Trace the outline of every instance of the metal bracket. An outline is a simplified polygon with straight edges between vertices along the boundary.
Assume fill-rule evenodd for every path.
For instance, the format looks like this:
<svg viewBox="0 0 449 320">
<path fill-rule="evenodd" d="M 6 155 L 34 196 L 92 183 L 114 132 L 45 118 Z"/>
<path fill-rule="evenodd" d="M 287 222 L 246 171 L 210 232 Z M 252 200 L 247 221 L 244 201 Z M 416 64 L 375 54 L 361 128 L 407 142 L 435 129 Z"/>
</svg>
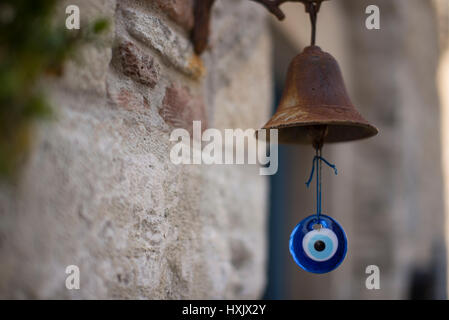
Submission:
<svg viewBox="0 0 449 320">
<path fill-rule="evenodd" d="M 195 22 L 191 37 L 194 47 L 195 52 L 199 55 L 207 48 L 210 31 L 210 25 L 211 11 L 215 0 L 195 0 L 194 7 L 194 16 Z M 316 15 L 320 8 L 322 2 L 327 0 L 250 0 L 259 3 L 280 20 L 284 20 L 285 15 L 280 8 L 281 5 L 286 2 L 300 2 L 304 4 L 306 11 L 310 14 L 313 28 L 316 21 Z M 312 35 L 312 41 L 314 44 L 314 29 Z"/>
</svg>

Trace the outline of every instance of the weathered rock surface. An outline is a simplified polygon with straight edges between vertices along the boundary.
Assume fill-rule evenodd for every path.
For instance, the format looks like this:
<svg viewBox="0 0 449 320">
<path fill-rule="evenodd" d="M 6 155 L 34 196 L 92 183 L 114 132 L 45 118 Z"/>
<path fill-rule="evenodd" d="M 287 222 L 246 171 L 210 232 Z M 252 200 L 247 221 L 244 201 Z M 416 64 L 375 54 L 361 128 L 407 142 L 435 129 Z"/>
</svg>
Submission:
<svg viewBox="0 0 449 320">
<path fill-rule="evenodd" d="M 48 83 L 48 89 L 57 116 L 55 120 L 38 125 L 33 149 L 15 186 L 1 185 L 0 193 L 0 298 L 128 298 L 151 299 L 206 298 L 258 298 L 263 291 L 265 280 L 265 227 L 267 180 L 259 175 L 257 166 L 177 166 L 170 162 L 169 132 L 178 127 L 188 127 L 193 120 L 203 120 L 203 126 L 222 128 L 258 127 L 267 119 L 271 99 L 269 34 L 265 33 L 265 13 L 244 1 L 223 1 L 216 7 L 210 50 L 201 57 L 194 56 L 187 32 L 192 25 L 191 0 L 161 1 L 70 1 L 80 6 L 82 19 L 108 16 L 114 24 L 110 34 L 115 47 L 83 47 L 83 64 L 69 62 L 64 79 Z M 65 270 L 69 264 L 80 267 L 80 290 L 67 290 Z M 241 28 L 221 28 L 234 21 L 246 21 Z M 221 41 L 234 44 L 230 46 L 220 45 Z"/>
</svg>

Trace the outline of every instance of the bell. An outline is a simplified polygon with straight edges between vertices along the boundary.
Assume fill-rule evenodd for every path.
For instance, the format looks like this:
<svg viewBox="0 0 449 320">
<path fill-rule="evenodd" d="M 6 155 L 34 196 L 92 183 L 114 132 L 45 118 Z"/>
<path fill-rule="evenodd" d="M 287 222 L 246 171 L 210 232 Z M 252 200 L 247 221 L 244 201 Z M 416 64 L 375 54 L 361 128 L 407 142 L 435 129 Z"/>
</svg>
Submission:
<svg viewBox="0 0 449 320">
<path fill-rule="evenodd" d="M 321 50 L 318 46 L 313 45 L 305 48 L 303 52 L 294 58 L 289 67 L 284 91 L 276 113 L 262 129 L 278 129 L 278 139 L 281 143 L 304 144 L 311 144 L 317 147 L 325 143 L 341 142 L 361 139 L 373 136 L 378 133 L 378 129 L 366 121 L 355 108 L 349 99 L 338 63 L 331 55 Z"/>
</svg>

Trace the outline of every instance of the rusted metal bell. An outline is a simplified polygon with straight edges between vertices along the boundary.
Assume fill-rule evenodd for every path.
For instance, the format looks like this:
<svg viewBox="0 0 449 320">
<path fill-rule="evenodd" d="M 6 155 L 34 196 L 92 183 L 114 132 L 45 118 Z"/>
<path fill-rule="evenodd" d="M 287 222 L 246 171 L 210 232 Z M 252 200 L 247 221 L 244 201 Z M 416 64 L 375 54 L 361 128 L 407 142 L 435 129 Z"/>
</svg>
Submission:
<svg viewBox="0 0 449 320">
<path fill-rule="evenodd" d="M 310 46 L 294 58 L 289 67 L 284 91 L 278 109 L 274 115 L 263 128 L 268 129 L 278 129 L 280 143 L 291 143 L 320 145 L 326 143 L 348 141 L 371 137 L 378 133 L 377 129 L 365 120 L 355 108 L 349 99 L 337 61 L 329 54 L 323 51 L 317 46 Z"/>
</svg>

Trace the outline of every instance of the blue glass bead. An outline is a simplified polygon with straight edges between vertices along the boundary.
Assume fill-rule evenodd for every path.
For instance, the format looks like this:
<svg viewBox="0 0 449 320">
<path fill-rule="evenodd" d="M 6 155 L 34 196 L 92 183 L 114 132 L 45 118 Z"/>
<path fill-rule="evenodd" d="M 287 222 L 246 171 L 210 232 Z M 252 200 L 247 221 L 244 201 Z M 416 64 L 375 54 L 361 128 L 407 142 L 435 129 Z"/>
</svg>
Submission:
<svg viewBox="0 0 449 320">
<path fill-rule="evenodd" d="M 306 271 L 320 274 L 330 272 L 339 266 L 346 256 L 347 248 L 347 239 L 344 231 L 337 221 L 330 217 L 325 215 L 320 215 L 318 219 L 317 215 L 312 215 L 301 221 L 294 229 L 290 237 L 290 252 L 297 264 Z M 321 225 L 321 227 L 314 229 L 314 225 Z"/>
</svg>

